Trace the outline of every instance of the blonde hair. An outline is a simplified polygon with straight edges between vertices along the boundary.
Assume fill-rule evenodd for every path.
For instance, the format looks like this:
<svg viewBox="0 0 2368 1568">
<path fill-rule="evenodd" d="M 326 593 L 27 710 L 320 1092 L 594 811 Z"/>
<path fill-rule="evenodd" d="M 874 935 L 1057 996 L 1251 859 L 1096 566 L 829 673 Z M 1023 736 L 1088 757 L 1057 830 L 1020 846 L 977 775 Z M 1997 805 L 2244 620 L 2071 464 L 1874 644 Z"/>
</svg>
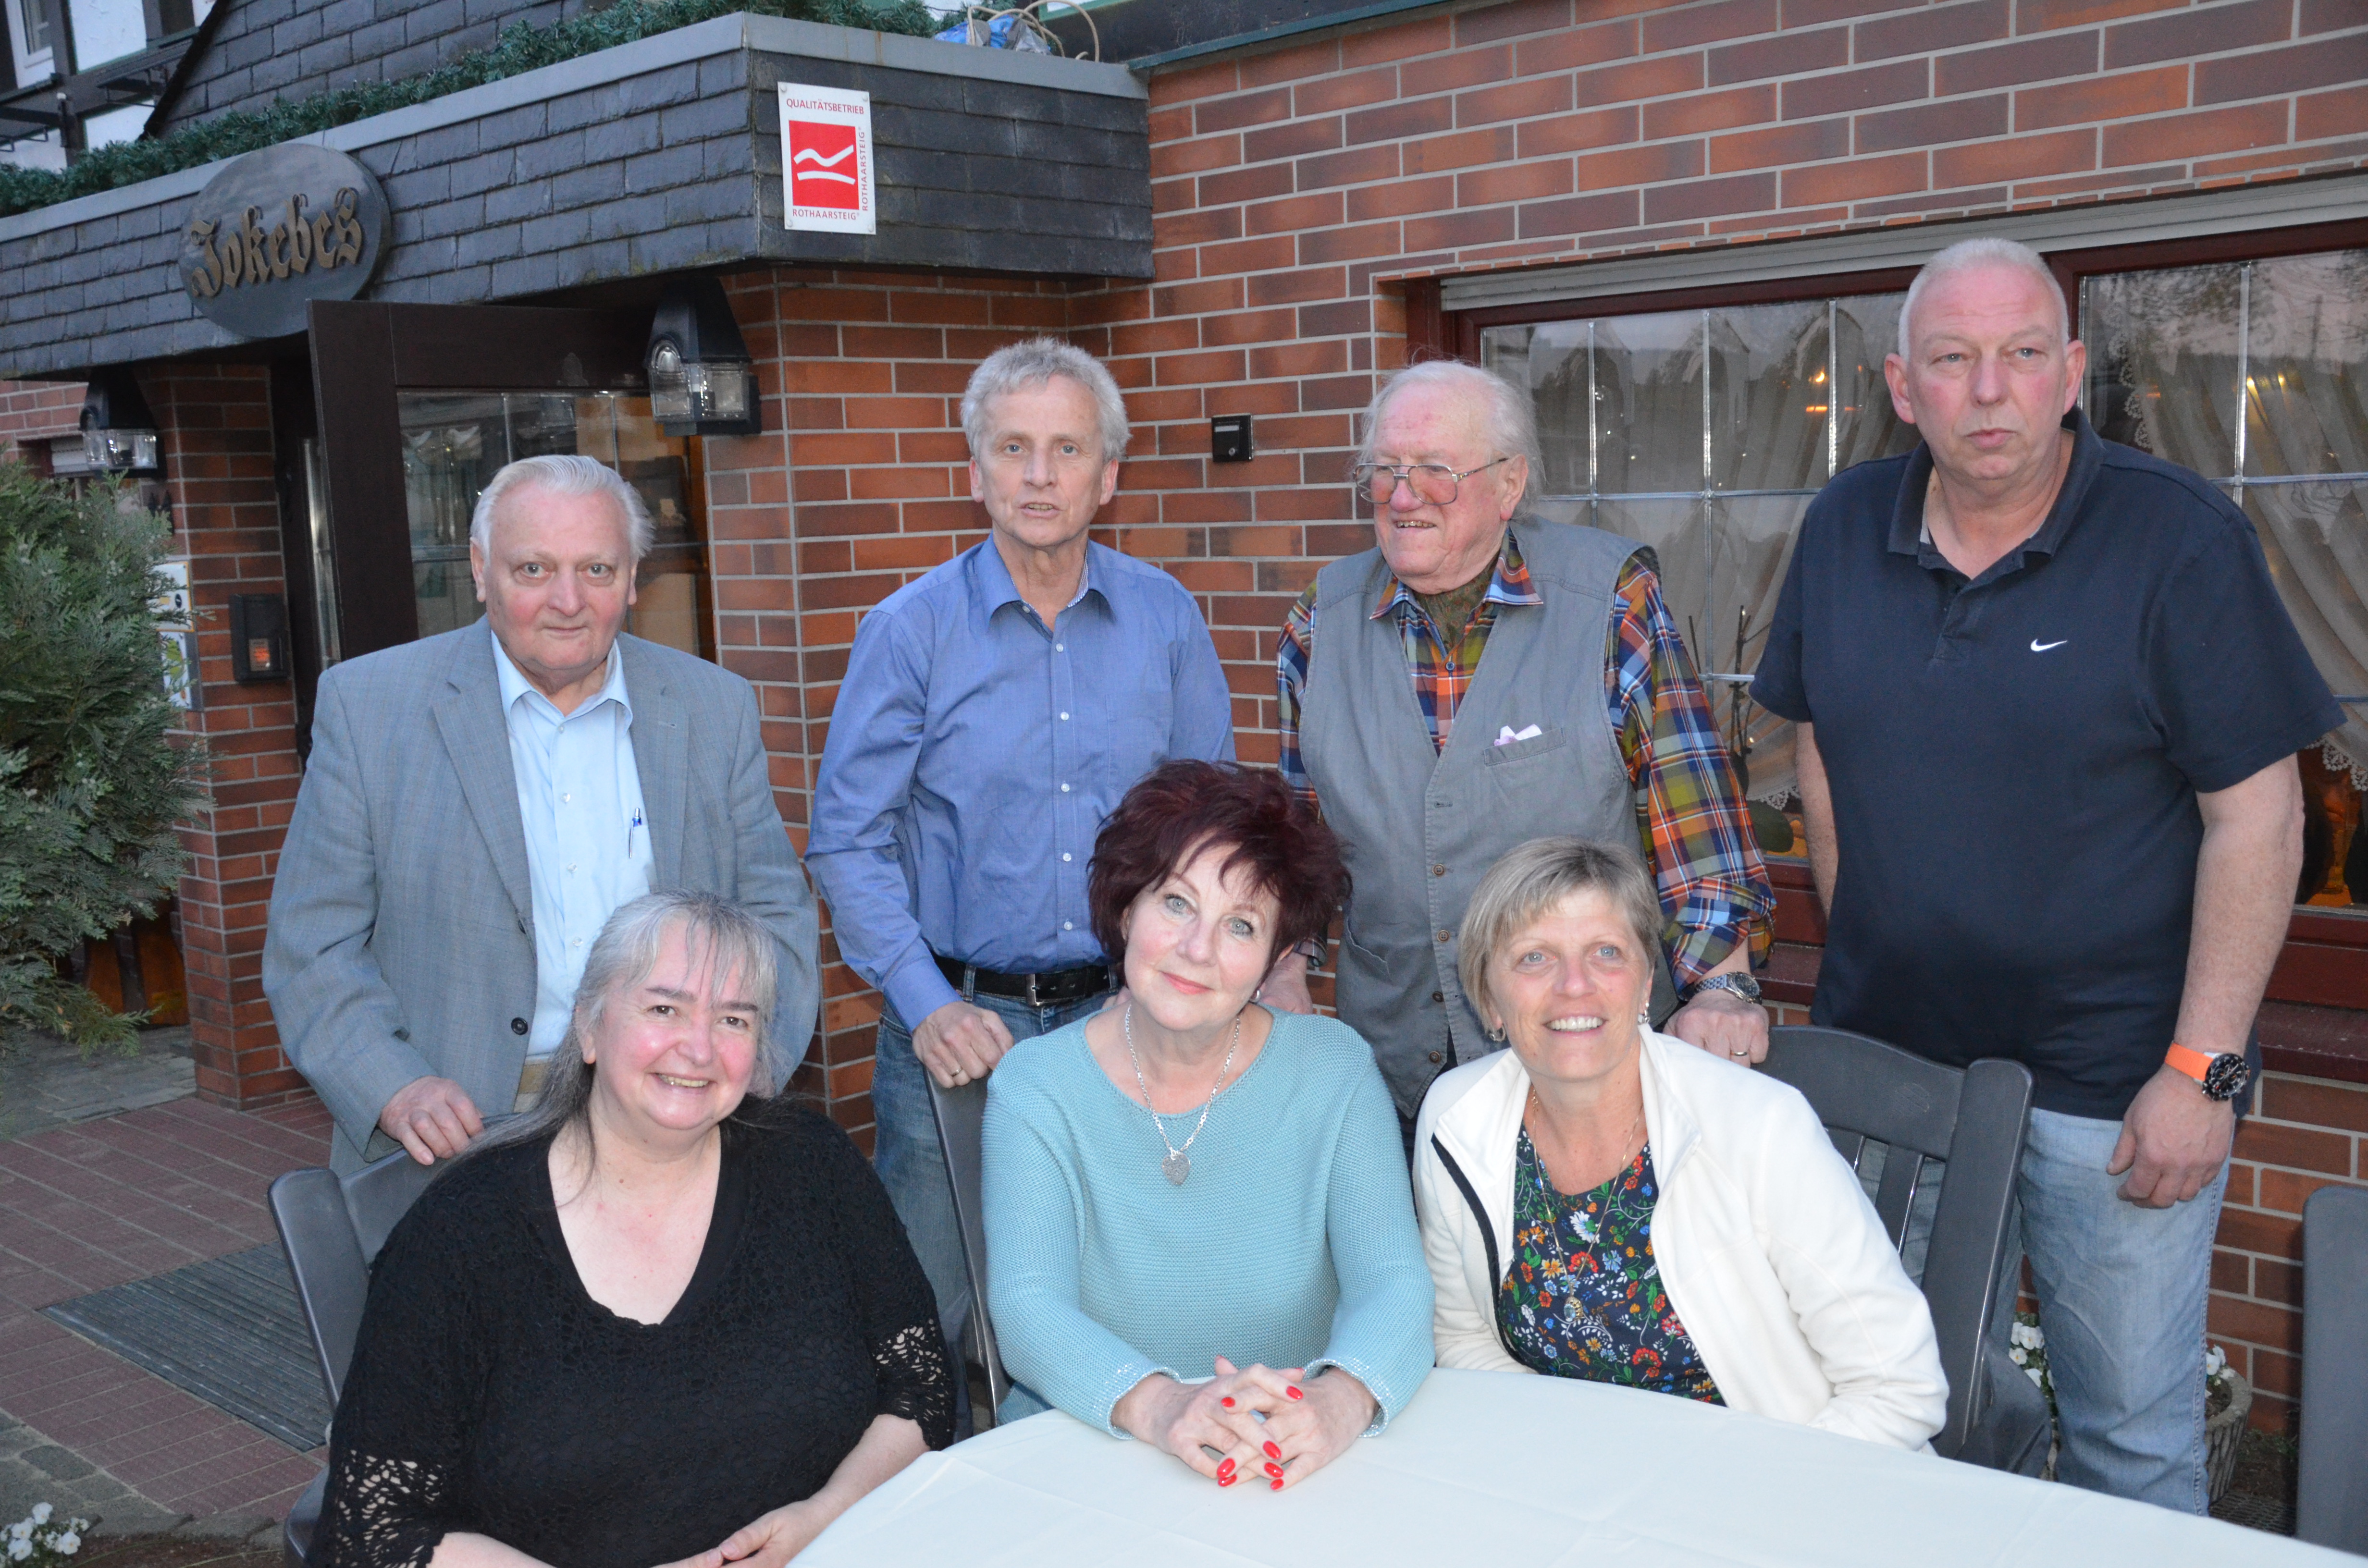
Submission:
<svg viewBox="0 0 2368 1568">
<path fill-rule="evenodd" d="M 1590 892 L 1602 894 L 1626 920 L 1648 960 L 1667 920 L 1650 872 L 1634 848 L 1567 836 L 1531 839 L 1508 851 L 1492 866 L 1472 895 L 1460 931 L 1459 977 L 1467 999 L 1485 1020 L 1497 1005 L 1488 976 L 1503 950 L 1530 925 L 1575 897 Z"/>
</svg>

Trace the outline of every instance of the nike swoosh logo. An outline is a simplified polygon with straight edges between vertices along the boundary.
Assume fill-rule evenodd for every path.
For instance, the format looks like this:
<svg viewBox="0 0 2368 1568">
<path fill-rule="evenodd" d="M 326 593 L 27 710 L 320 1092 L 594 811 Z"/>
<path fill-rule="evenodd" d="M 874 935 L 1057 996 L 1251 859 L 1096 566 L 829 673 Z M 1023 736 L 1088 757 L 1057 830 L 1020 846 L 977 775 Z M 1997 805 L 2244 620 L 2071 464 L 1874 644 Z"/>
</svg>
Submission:
<svg viewBox="0 0 2368 1568">
<path fill-rule="evenodd" d="M 2053 642 L 2042 643 L 2034 638 L 2030 644 L 2031 651 L 2034 653 L 2043 653 L 2065 645 L 2069 640 L 2061 640 Z"/>
</svg>

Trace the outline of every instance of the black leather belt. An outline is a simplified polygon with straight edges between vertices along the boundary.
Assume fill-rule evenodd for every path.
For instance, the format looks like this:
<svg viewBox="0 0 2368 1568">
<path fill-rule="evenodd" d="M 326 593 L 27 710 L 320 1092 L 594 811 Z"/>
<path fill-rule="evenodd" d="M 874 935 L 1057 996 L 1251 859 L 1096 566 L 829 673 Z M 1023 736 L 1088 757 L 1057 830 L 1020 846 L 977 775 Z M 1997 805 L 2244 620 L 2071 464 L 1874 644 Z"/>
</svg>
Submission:
<svg viewBox="0 0 2368 1568">
<path fill-rule="evenodd" d="M 1095 964 L 1051 973 L 1011 974 L 994 971 L 933 954 L 936 963 L 947 979 L 967 998 L 978 994 L 1024 1001 L 1031 1006 L 1051 1006 L 1095 997 L 1114 989 L 1117 982 L 1109 964 Z"/>
</svg>

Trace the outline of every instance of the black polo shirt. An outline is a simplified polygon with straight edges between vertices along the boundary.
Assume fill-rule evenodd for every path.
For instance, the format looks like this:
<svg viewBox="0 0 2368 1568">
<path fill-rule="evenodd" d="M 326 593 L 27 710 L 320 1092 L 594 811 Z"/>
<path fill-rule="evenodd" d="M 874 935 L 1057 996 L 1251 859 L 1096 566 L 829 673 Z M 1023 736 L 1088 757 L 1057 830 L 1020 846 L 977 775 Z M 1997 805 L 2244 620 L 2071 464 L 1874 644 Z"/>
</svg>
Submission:
<svg viewBox="0 0 2368 1568">
<path fill-rule="evenodd" d="M 2251 523 L 2195 473 L 2099 437 L 2077 410 L 2064 422 L 2077 441 L 2060 496 L 2033 538 L 1969 582 L 1922 535 L 1930 449 L 1858 466 L 1835 478 L 1809 506 L 1752 691 L 1774 713 L 1813 723 L 1833 796 L 1840 865 L 1813 1020 L 1876 1036 L 1953 1066 L 1991 1056 L 2021 1060 L 2033 1073 L 2040 1108 L 2118 1119 L 2172 1041 L 2184 978 L 2202 822 L 2194 796 L 2235 785 L 2338 727 L 2343 716 L 2290 624 Z"/>
</svg>

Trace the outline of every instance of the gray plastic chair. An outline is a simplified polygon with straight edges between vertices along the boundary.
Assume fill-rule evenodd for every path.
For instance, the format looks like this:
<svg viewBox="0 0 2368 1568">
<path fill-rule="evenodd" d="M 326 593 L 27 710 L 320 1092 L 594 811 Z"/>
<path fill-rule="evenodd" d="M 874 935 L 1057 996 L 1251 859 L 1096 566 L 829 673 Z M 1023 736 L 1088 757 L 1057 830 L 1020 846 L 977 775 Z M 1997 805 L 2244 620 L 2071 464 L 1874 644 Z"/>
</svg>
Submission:
<svg viewBox="0 0 2368 1568">
<path fill-rule="evenodd" d="M 370 1265 L 400 1219 L 440 1168 L 421 1165 L 400 1151 L 342 1180 L 327 1169 L 311 1168 L 284 1173 L 268 1188 L 268 1203 L 281 1239 L 332 1409 L 341 1395 L 368 1293 Z M 285 1568 L 304 1568 L 322 1506 L 326 1475 L 324 1469 L 292 1505 L 282 1533 Z"/>
<path fill-rule="evenodd" d="M 985 1082 L 973 1082 L 948 1089 L 929 1079 L 933 1112 L 949 1176 L 973 1299 L 969 1334 L 988 1381 L 988 1409 L 972 1411 L 974 1430 L 991 1429 L 1011 1384 L 1002 1363 L 988 1306 L 986 1254 L 983 1220 L 983 1123 L 988 1090 Z"/>
<path fill-rule="evenodd" d="M 2297 1484 L 2296 1536 L 2306 1542 L 2368 1556 L 2368 1296 L 2362 1288 L 2368 1276 L 2368 1187 L 2326 1187 L 2310 1195 L 2304 1209 L 2304 1304 L 2300 1448 Z"/>
<path fill-rule="evenodd" d="M 2044 1465 L 2049 1425 L 2044 1398 L 1986 1332 L 2009 1284 L 2002 1277 L 2015 1185 L 2032 1096 L 2032 1077 L 2020 1063 L 1987 1059 L 1959 1071 L 1867 1037 L 1824 1027 L 1773 1028 L 1764 1071 L 1800 1091 L 1816 1112 L 1842 1156 L 1858 1170 L 1871 1142 L 1886 1148 L 1874 1207 L 1893 1245 L 1905 1242 L 1912 1206 L 1929 1159 L 1947 1162 L 1921 1278 L 1949 1386 L 1946 1420 L 1931 1445 L 1941 1456 L 2035 1476 Z"/>
</svg>

